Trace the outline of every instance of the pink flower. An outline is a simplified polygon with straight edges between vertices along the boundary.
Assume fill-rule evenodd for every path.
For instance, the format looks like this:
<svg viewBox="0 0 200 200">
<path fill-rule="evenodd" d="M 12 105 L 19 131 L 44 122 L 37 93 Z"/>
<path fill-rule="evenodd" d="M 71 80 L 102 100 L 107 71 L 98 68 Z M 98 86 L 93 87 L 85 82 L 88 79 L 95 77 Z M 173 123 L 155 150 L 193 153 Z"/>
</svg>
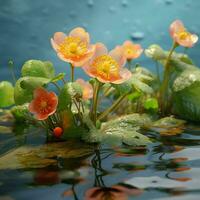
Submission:
<svg viewBox="0 0 200 200">
<path fill-rule="evenodd" d="M 124 66 L 126 62 L 126 58 L 124 55 L 122 47 L 117 46 L 117 47 L 108 53 L 108 51 L 105 45 L 101 43 L 97 43 L 96 46 L 96 50 L 93 56 L 89 61 L 89 62 L 85 64 L 83 68 L 86 73 L 91 77 L 97 78 L 100 82 L 105 83 L 109 83 L 120 84 L 124 82 L 129 79 L 132 75 L 130 71 L 127 69 L 122 67 Z"/>
<path fill-rule="evenodd" d="M 185 47 L 191 48 L 198 40 L 198 36 L 187 31 L 183 24 L 180 20 L 175 20 L 170 26 L 170 34 L 174 41 L 178 44 Z"/>
<path fill-rule="evenodd" d="M 135 44 L 132 42 L 127 40 L 127 41 L 124 42 L 122 46 L 124 51 L 125 57 L 129 60 L 135 59 L 139 57 L 140 57 L 141 53 L 142 55 L 143 50 L 141 46 L 142 45 L 136 44 Z"/>
<path fill-rule="evenodd" d="M 37 119 L 40 120 L 44 120 L 48 118 L 48 116 L 53 115 L 51 114 L 55 113 L 58 103 L 58 99 L 55 93 L 53 92 L 49 92 L 45 90 L 46 89 L 40 87 L 34 90 L 34 98 L 29 105 L 29 111 L 34 114 Z"/>
<path fill-rule="evenodd" d="M 83 95 L 82 96 L 83 100 L 87 100 L 92 98 L 93 96 L 93 88 L 91 84 L 87 82 L 82 79 L 77 79 L 76 82 L 79 83 L 83 91 Z"/>
<path fill-rule="evenodd" d="M 54 49 L 57 53 L 58 57 L 62 60 L 70 63 L 74 66 L 80 67 L 81 66 L 91 58 L 91 57 L 94 53 L 95 49 L 95 45 L 91 45 L 90 42 L 90 37 L 88 33 L 82 28 L 79 27 L 74 29 L 67 35 L 62 32 L 57 32 L 55 33 L 53 38 L 51 38 L 51 43 Z"/>
</svg>

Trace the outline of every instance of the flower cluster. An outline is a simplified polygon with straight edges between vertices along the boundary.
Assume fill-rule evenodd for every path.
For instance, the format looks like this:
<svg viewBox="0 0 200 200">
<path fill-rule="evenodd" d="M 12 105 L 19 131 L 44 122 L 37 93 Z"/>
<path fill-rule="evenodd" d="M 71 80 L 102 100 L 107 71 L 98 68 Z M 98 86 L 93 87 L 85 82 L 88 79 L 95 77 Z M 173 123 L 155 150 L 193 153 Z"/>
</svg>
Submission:
<svg viewBox="0 0 200 200">
<path fill-rule="evenodd" d="M 51 76 L 52 68 L 48 63 L 38 62 L 36 68 L 31 73 L 41 72 L 39 65 L 45 69 L 49 68 L 49 75 L 46 75 L 48 72 L 42 72 L 42 78 L 38 79 L 39 83 L 33 84 L 33 97 L 29 105 L 29 110 L 34 116 L 36 120 L 40 121 L 43 126 L 51 131 L 55 137 L 60 138 L 64 133 L 66 128 L 73 126 L 84 126 L 84 117 L 87 113 L 94 126 L 97 126 L 97 124 L 117 107 L 127 95 L 121 94 L 121 92 L 115 93 L 115 96 L 120 97 L 111 106 L 103 111 L 99 111 L 98 107 L 100 102 L 99 95 L 102 94 L 101 89 L 107 87 L 107 92 L 129 80 L 134 78 L 133 69 L 130 64 L 131 62 L 140 57 L 143 52 L 143 49 L 140 44 L 136 44 L 131 41 L 125 41 L 122 45 L 118 45 L 110 51 L 108 51 L 107 47 L 102 43 L 91 44 L 89 33 L 82 28 L 79 27 L 74 29 L 68 34 L 57 31 L 51 39 L 51 43 L 59 58 L 71 65 L 71 82 L 66 82 L 62 74 L 55 78 L 45 80 Z M 173 46 L 166 60 L 165 65 L 164 78 L 160 88 L 159 97 L 161 108 L 163 103 L 163 97 L 166 97 L 166 93 L 168 85 L 169 64 L 173 51 L 177 46 L 181 46 L 189 48 L 193 46 L 198 40 L 198 36 L 187 31 L 183 24 L 180 20 L 175 20 L 170 26 L 170 34 L 173 40 Z M 81 67 L 86 74 L 91 78 L 89 82 L 79 78 L 74 82 L 74 71 L 75 67 Z M 53 92 L 48 92 L 45 87 L 48 82 L 55 84 L 58 89 L 58 95 Z M 64 84 L 63 88 L 56 84 L 57 80 L 62 80 Z M 28 81 L 23 78 L 21 85 L 25 85 Z M 126 63 L 128 63 L 129 68 L 126 68 Z M 34 85 L 40 85 L 37 87 Z"/>
</svg>

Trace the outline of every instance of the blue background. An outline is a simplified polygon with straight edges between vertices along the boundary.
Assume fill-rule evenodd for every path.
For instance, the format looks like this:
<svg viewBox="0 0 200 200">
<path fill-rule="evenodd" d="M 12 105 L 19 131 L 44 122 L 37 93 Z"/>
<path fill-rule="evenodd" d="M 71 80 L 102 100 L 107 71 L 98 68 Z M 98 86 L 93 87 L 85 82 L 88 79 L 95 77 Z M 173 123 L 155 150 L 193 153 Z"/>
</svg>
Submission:
<svg viewBox="0 0 200 200">
<path fill-rule="evenodd" d="M 57 58 L 56 54 L 52 48 L 49 41 L 53 34 L 58 31 L 68 32 L 73 28 L 79 26 L 85 27 L 91 35 L 92 42 L 97 42 L 101 41 L 107 45 L 109 49 L 113 48 L 115 45 L 123 43 L 124 40 L 131 39 L 137 43 L 141 43 L 144 49 L 153 43 L 158 43 L 164 48 L 168 48 L 172 45 L 168 30 L 170 23 L 176 19 L 181 19 L 190 31 L 198 34 L 200 26 L 200 1 L 196 0 L 0 0 L 0 80 L 10 80 L 10 74 L 7 68 L 7 62 L 10 58 L 14 60 L 16 73 L 19 75 L 20 69 L 25 60 L 32 59 L 51 60 L 56 67 L 57 72 L 64 71 L 68 76 L 69 70 L 68 64 L 63 62 Z M 200 44 L 198 42 L 196 46 L 188 51 L 189 55 L 193 58 L 196 64 L 200 66 L 199 52 L 200 48 Z M 154 65 L 150 60 L 143 55 L 141 58 L 136 61 L 141 63 L 142 65 L 153 69 Z M 85 75 L 81 69 L 76 69 L 76 77 Z M 184 51 L 180 47 L 178 51 Z"/>
</svg>

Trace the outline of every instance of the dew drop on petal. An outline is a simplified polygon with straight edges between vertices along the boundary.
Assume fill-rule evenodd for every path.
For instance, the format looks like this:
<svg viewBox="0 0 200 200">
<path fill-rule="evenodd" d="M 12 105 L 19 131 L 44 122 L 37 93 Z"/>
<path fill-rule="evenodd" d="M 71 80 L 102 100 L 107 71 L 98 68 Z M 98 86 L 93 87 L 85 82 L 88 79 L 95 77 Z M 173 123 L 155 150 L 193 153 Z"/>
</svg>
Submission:
<svg viewBox="0 0 200 200">
<path fill-rule="evenodd" d="M 131 39 L 134 40 L 142 40 L 144 37 L 144 33 L 139 31 L 135 32 L 134 31 L 131 35 Z"/>
</svg>

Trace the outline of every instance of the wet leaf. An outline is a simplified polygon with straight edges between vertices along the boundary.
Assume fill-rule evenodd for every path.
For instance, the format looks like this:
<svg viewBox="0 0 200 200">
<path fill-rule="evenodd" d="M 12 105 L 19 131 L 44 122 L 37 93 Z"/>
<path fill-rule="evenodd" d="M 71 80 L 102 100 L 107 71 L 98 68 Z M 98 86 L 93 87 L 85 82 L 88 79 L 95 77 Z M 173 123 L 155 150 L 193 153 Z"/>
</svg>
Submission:
<svg viewBox="0 0 200 200">
<path fill-rule="evenodd" d="M 143 146 L 151 142 L 149 138 L 138 132 L 142 126 L 151 122 L 151 118 L 147 115 L 131 114 L 130 115 L 126 115 L 110 121 L 103 124 L 101 130 L 104 134 L 105 135 L 103 139 L 105 143 L 106 142 L 115 144 L 124 143 L 128 145 L 135 146 Z"/>
<path fill-rule="evenodd" d="M 10 106 L 14 104 L 14 89 L 11 83 L 7 81 L 3 81 L 1 82 L 0 83 L 0 108 L 6 107 Z"/>
<path fill-rule="evenodd" d="M 136 91 L 145 93 L 149 94 L 153 92 L 153 90 L 149 85 L 149 83 L 155 79 L 155 78 L 151 72 L 145 68 L 141 67 L 137 67 L 132 73 L 132 77 L 127 81 L 121 84 L 117 85 L 113 84 L 113 88 L 114 87 L 118 90 L 120 94 L 127 94 L 136 90 Z"/>
<path fill-rule="evenodd" d="M 86 156 L 89 156 L 93 151 L 92 146 L 81 143 L 76 141 L 62 142 L 46 144 L 44 145 L 35 147 L 27 146 L 20 147 L 0 157 L 0 169 L 12 169 L 33 168 L 42 168 L 51 165 L 57 165 L 57 157 L 68 158 L 78 158 Z"/>
<path fill-rule="evenodd" d="M 177 119 L 172 116 L 170 117 L 168 117 L 162 118 L 152 123 L 152 126 L 162 128 L 175 128 L 183 125 L 187 122 L 186 121 L 179 119 Z"/>
<path fill-rule="evenodd" d="M 184 125 L 186 122 L 186 121 L 178 119 L 175 118 L 171 116 L 172 117 L 168 117 L 162 118 L 152 123 L 152 124 L 149 128 L 152 130 L 160 133 L 160 135 L 165 136 L 171 136 L 183 133 L 184 129 Z"/>
</svg>

